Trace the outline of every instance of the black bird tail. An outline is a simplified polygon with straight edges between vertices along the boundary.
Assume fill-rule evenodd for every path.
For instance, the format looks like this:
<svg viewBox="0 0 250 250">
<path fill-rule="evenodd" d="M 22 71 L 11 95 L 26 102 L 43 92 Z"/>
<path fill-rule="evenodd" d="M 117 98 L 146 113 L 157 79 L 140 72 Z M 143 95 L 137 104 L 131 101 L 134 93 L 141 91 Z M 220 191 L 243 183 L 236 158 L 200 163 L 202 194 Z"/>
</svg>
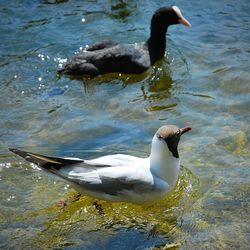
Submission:
<svg viewBox="0 0 250 250">
<path fill-rule="evenodd" d="M 58 68 L 57 72 L 59 75 L 63 74 L 67 74 L 67 69 L 63 67 L 59 69 Z"/>
<path fill-rule="evenodd" d="M 70 165 L 82 162 L 84 161 L 80 159 L 68 159 L 55 157 L 51 157 L 35 153 L 24 151 L 14 148 L 9 148 L 9 150 L 25 159 L 26 160 L 37 165 L 39 167 L 41 167 L 48 170 L 53 168 L 54 169 L 58 170 L 62 167 L 66 165 Z"/>
</svg>

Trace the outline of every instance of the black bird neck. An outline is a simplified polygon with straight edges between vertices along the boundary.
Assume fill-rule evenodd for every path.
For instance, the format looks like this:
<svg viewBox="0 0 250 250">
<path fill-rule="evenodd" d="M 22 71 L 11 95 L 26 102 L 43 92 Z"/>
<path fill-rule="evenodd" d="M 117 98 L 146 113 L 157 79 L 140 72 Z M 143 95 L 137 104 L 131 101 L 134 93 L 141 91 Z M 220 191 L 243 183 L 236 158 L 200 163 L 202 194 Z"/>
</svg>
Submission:
<svg viewBox="0 0 250 250">
<path fill-rule="evenodd" d="M 160 23 L 153 23 L 152 21 L 151 26 L 151 32 L 150 37 L 147 41 L 148 48 L 150 55 L 151 64 L 153 64 L 158 60 L 164 56 L 166 48 L 166 35 L 168 27 L 169 26 L 162 26 L 158 24 Z"/>
</svg>

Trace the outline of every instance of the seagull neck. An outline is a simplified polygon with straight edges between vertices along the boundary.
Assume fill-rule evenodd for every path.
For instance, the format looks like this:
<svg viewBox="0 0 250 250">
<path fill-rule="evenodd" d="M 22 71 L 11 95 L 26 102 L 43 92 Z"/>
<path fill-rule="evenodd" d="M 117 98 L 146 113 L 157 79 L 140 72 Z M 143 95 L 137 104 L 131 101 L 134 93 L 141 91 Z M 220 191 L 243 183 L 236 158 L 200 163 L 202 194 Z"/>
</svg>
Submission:
<svg viewBox="0 0 250 250">
<path fill-rule="evenodd" d="M 163 144 L 164 142 L 158 141 L 160 140 L 155 140 L 153 139 L 151 151 L 151 154 L 149 158 L 150 160 L 150 167 L 152 172 L 156 175 L 162 179 L 163 179 L 172 187 L 174 186 L 178 178 L 179 171 L 180 167 L 180 162 L 179 158 L 174 157 L 170 151 L 168 150 L 167 146 Z"/>
<path fill-rule="evenodd" d="M 166 158 L 158 158 L 151 155 L 150 156 L 150 167 L 152 172 L 156 175 L 162 179 L 163 179 L 172 187 L 174 186 L 178 178 L 180 166 L 180 163 L 179 158 L 170 157 Z"/>
</svg>

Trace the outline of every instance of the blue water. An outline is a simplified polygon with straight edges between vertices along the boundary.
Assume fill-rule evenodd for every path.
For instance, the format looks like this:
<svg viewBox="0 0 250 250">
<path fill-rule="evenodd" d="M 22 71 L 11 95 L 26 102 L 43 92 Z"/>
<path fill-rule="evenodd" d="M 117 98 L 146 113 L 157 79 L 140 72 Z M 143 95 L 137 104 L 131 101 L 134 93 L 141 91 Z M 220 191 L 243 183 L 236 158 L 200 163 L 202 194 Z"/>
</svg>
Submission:
<svg viewBox="0 0 250 250">
<path fill-rule="evenodd" d="M 119 42 L 139 42 L 148 39 L 150 19 L 157 7 L 174 3 L 169 1 L 76 1 L 37 0 L 11 1 L 1 0 L 0 5 L 0 32 L 1 36 L 0 53 L 0 79 L 1 83 L 0 104 L 0 249 L 30 248 L 45 249 L 49 248 L 82 249 L 143 249 L 175 243 L 180 249 L 247 249 L 249 245 L 249 199 L 250 195 L 249 174 L 249 134 L 250 80 L 249 46 L 250 8 L 249 1 L 174 1 L 194 27 L 189 29 L 181 25 L 170 27 L 168 31 L 166 56 L 146 73 L 138 76 L 113 74 L 90 80 L 56 76 L 56 70 L 63 61 L 88 44 L 105 39 L 113 39 Z M 194 129 L 182 138 L 179 149 L 183 167 L 178 184 L 173 194 L 154 207 L 144 208 L 123 204 L 113 204 L 101 202 L 105 213 L 103 218 L 93 206 L 93 200 L 86 198 L 70 202 L 63 210 L 54 204 L 63 197 L 72 197 L 72 190 L 64 182 L 55 180 L 7 151 L 9 146 L 52 155 L 90 158 L 111 153 L 121 152 L 142 156 L 148 155 L 153 134 L 163 124 L 189 125 Z"/>
</svg>

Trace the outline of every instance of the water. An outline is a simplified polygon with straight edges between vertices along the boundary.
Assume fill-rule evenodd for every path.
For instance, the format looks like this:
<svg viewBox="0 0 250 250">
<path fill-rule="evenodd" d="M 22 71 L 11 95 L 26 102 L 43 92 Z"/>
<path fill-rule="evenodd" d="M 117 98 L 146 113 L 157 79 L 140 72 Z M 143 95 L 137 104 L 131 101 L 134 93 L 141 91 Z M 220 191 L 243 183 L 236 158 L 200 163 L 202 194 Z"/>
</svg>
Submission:
<svg viewBox="0 0 250 250">
<path fill-rule="evenodd" d="M 181 249 L 248 249 L 250 240 L 249 233 L 249 199 L 250 195 L 249 174 L 249 105 L 250 80 L 249 47 L 250 8 L 248 1 L 175 1 L 185 16 L 193 25 L 192 30 L 179 25 L 169 29 L 166 57 L 145 74 L 138 76 L 133 76 L 113 74 L 88 81 L 56 76 L 56 70 L 62 61 L 87 44 L 104 39 L 114 39 L 120 42 L 140 42 L 148 37 L 150 18 L 154 10 L 161 6 L 173 3 L 166 1 L 126 1 L 66 1 L 45 0 L 35 1 L 8 1 L 2 0 L 0 4 L 1 59 L 0 124 L 0 249 L 44 249 L 51 248 L 78 249 L 146 249 L 172 244 Z M 171 194 L 154 206 L 142 207 L 121 203 L 113 204 L 99 200 L 96 206 L 91 198 L 75 198 L 76 193 L 62 181 L 54 179 L 10 153 L 7 148 L 16 146 L 29 150 L 51 155 L 91 158 L 105 154 L 119 152 L 145 156 L 149 153 L 151 139 L 155 131 L 163 124 L 189 125 L 194 129 L 183 137 L 179 149 L 183 166 L 177 186 Z M 61 207 L 56 203 L 61 199 L 67 199 L 67 206 Z"/>
</svg>

